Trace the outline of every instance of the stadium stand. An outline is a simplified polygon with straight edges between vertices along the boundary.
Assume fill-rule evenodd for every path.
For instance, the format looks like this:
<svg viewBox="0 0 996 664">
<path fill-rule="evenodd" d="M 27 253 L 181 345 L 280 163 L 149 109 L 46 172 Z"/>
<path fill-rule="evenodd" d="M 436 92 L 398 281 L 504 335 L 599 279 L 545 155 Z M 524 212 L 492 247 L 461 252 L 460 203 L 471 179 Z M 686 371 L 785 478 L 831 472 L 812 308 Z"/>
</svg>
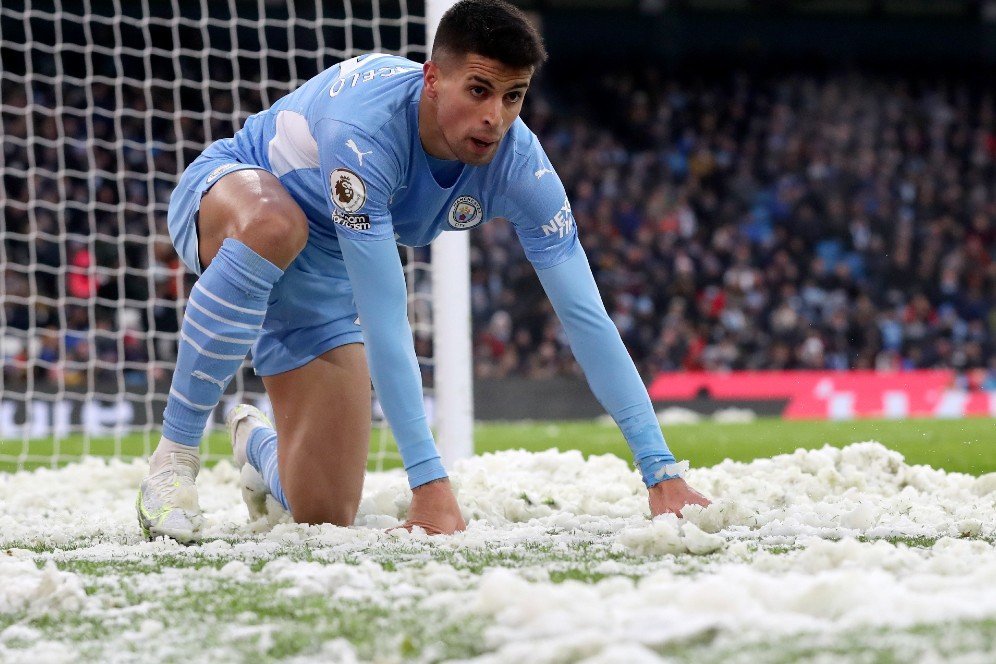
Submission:
<svg viewBox="0 0 996 664">
<path fill-rule="evenodd" d="M 955 368 L 977 387 L 996 383 L 993 337 L 996 332 L 996 141 L 993 94 L 968 85 L 934 84 L 870 75 L 748 77 L 738 73 L 723 81 L 682 85 L 651 71 L 640 77 L 611 75 L 576 97 L 591 101 L 564 114 L 542 98 L 533 102 L 526 120 L 542 140 L 568 189 L 578 226 L 609 310 L 645 376 L 676 370 L 907 368 Z M 576 371 L 559 328 L 505 226 L 493 225 L 476 234 L 473 258 L 473 310 L 477 327 L 476 368 L 478 376 L 528 375 L 537 377 Z"/>
<path fill-rule="evenodd" d="M 586 105 L 567 104 L 534 90 L 525 118 L 546 147 L 570 194 L 575 216 L 607 306 L 642 372 L 749 369 L 954 368 L 975 388 L 996 389 L 996 114 L 992 92 L 972 85 L 915 81 L 867 74 L 748 76 L 740 73 L 707 82 L 677 83 L 651 70 L 639 76 L 605 76 L 578 95 Z M 147 134 L 141 96 L 118 100 L 112 87 L 96 86 L 92 99 L 63 99 L 65 107 L 90 103 L 108 112 L 87 129 L 65 117 L 65 135 L 80 138 L 80 149 L 58 153 L 51 147 L 58 136 L 52 117 L 5 111 L 4 135 L 25 137 L 29 121 L 36 141 L 3 144 L 6 196 L 18 205 L 5 206 L 5 290 L 0 347 L 8 376 L 23 379 L 30 369 L 42 383 L 61 374 L 67 386 L 116 363 L 172 358 L 172 343 L 145 344 L 148 330 L 175 331 L 187 283 L 165 233 L 165 207 L 178 170 L 174 152 L 164 150 L 147 160 L 141 142 Z M 561 329 L 507 223 L 486 224 L 472 234 L 472 306 L 475 328 L 475 371 L 479 377 L 546 377 L 577 372 Z M 181 115 L 177 124 L 152 117 L 156 139 L 168 145 L 182 139 L 191 159 L 200 149 L 205 129 L 195 117 Z M 37 84 L 29 101 L 22 88 L 10 87 L 1 101 L 7 110 L 56 106 L 53 90 Z M 155 169 L 154 187 L 135 186 L 87 173 L 146 172 Z M 97 214 L 93 229 L 85 206 L 111 210 L 126 197 L 125 216 Z M 64 298 L 97 298 L 93 317 L 81 305 L 53 306 Z M 146 214 L 156 214 L 161 237 L 133 241 L 147 231 Z M 215 91 L 214 108 L 231 107 L 230 90 Z M 126 298 L 153 302 L 145 309 L 115 307 Z M 113 122 L 113 109 L 123 104 L 137 112 Z M 64 177 L 17 177 L 33 165 L 36 173 L 63 173 Z M 150 375 L 137 369 L 126 376 L 139 385 Z M 55 214 L 65 214 L 67 234 L 58 234 Z M 36 232 L 29 230 L 28 203 L 34 206 Z M 108 149 L 121 132 L 126 150 Z M 52 205 L 61 199 L 78 202 L 60 211 Z M 87 335 L 91 319 L 106 333 Z M 258 100 L 245 99 L 241 108 L 258 107 Z M 154 270 L 155 293 L 144 275 Z"/>
</svg>

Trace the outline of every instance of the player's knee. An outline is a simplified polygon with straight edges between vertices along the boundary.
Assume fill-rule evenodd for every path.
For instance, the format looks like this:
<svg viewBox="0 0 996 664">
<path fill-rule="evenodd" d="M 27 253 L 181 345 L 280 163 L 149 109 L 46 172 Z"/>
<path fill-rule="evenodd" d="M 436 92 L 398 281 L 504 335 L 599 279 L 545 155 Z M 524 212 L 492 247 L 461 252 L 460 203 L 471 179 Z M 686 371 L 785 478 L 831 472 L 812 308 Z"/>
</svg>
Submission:
<svg viewBox="0 0 996 664">
<path fill-rule="evenodd" d="M 351 526 L 355 519 L 358 506 L 343 504 L 306 504 L 299 506 L 292 505 L 292 514 L 295 522 L 312 525 L 321 524 L 329 524 L 346 527 Z"/>
<path fill-rule="evenodd" d="M 359 497 L 345 499 L 341 496 L 336 496 L 334 491 L 309 491 L 308 495 L 295 497 L 298 499 L 291 501 L 291 512 L 296 522 L 309 524 L 330 523 L 335 526 L 351 526 L 356 518 L 356 513 L 360 505 Z"/>
<path fill-rule="evenodd" d="M 240 239 L 266 258 L 281 267 L 286 267 L 304 247 L 308 239 L 308 222 L 303 212 L 297 205 L 263 198 L 248 210 L 241 225 Z"/>
</svg>

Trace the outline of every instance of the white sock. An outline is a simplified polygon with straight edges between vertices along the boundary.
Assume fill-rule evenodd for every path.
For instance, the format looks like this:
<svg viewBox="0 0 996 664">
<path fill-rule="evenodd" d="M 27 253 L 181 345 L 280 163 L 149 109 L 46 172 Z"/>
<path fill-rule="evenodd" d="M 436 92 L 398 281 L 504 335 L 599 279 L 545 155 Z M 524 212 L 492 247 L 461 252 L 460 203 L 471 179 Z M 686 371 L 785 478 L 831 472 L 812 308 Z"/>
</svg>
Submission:
<svg viewBox="0 0 996 664">
<path fill-rule="evenodd" d="M 178 453 L 193 457 L 199 463 L 199 447 L 190 446 L 175 442 L 163 437 L 159 441 L 156 449 L 150 458 L 150 474 L 155 474 L 165 469 L 170 462 L 172 453 Z"/>
</svg>

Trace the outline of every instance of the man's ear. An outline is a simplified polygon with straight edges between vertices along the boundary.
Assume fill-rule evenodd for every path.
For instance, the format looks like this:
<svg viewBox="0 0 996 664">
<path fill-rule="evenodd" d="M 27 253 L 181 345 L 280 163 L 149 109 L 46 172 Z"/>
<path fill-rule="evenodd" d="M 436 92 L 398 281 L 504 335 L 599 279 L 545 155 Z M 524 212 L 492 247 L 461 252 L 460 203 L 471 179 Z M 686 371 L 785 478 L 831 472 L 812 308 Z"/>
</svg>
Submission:
<svg viewBox="0 0 996 664">
<path fill-rule="evenodd" d="M 439 66 L 434 61 L 430 60 L 423 65 L 424 89 L 426 96 L 431 99 L 436 99 L 438 93 L 436 87 L 438 83 L 440 76 Z"/>
</svg>

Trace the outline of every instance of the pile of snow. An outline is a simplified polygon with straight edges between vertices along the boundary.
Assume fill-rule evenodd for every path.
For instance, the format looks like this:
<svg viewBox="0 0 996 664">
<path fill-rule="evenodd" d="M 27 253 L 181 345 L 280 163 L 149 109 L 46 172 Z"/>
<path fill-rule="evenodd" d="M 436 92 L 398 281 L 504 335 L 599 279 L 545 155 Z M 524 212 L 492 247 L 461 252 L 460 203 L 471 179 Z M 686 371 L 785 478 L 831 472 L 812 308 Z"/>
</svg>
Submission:
<svg viewBox="0 0 996 664">
<path fill-rule="evenodd" d="M 802 632 L 829 632 L 865 628 L 899 628 L 922 624 L 989 619 L 996 615 L 996 551 L 990 543 L 941 539 L 930 553 L 895 546 L 886 542 L 862 543 L 850 539 L 838 542 L 812 540 L 798 554 L 761 554 L 753 563 L 721 562 L 698 576 L 661 569 L 636 581 L 616 576 L 590 585 L 571 582 L 552 584 L 529 582 L 509 570 L 487 571 L 470 605 L 471 610 L 494 620 L 487 636 L 495 651 L 480 661 L 555 661 L 576 660 L 606 653 L 620 644 L 640 644 L 648 650 L 711 632 L 774 639 Z"/>
<path fill-rule="evenodd" d="M 746 463 L 727 461 L 711 468 L 692 468 L 688 475 L 689 483 L 714 500 L 708 508 L 690 507 L 684 511 L 685 520 L 707 533 L 724 533 L 726 537 L 792 540 L 810 536 L 833 538 L 862 535 L 874 538 L 898 537 L 993 536 L 996 530 L 996 473 L 979 477 L 905 464 L 902 455 L 876 443 L 858 443 L 841 449 L 828 446 Z M 538 453 L 514 451 L 479 456 L 457 463 L 453 480 L 465 518 L 503 527 L 540 519 L 546 525 L 575 528 L 602 516 L 608 530 L 614 530 L 609 520 L 649 516 L 645 488 L 629 464 L 611 454 L 584 458 L 579 452 L 550 450 Z M 400 474 L 378 474 L 368 479 L 358 523 L 386 525 L 403 517 L 410 495 Z M 646 523 L 637 518 L 631 525 L 644 528 Z"/>
<path fill-rule="evenodd" d="M 917 624 L 996 619 L 996 473 L 977 477 L 906 464 L 902 456 L 874 442 L 839 448 L 827 447 L 743 463 L 727 461 L 711 468 L 691 468 L 688 483 L 713 499 L 711 507 L 685 507 L 683 519 L 669 514 L 650 521 L 645 488 L 630 464 L 609 454 L 586 459 L 578 452 L 503 452 L 456 463 L 452 479 L 469 528 L 449 538 L 384 530 L 402 522 L 412 496 L 402 471 L 368 474 L 355 527 L 345 528 L 278 523 L 248 524 L 234 469 L 227 462 L 203 471 L 198 481 L 209 541 L 194 547 L 141 540 L 134 515 L 134 495 L 146 465 L 92 459 L 57 470 L 0 475 L 0 613 L 58 614 L 81 610 L 108 616 L 110 622 L 132 624 L 130 598 L 141 597 L 143 615 L 161 608 L 164 594 L 235 584 L 276 584 L 286 602 L 322 596 L 339 606 L 353 602 L 458 623 L 469 613 L 487 622 L 484 661 L 654 661 L 672 645 L 710 633 L 736 643 L 802 633 L 830 634 L 846 629 L 907 627 Z M 66 644 L 15 625 L 0 633 L 0 660 L 45 651 L 55 660 Z M 177 626 L 151 614 L 133 624 L 162 632 L 146 646 L 139 630 L 108 637 L 108 653 L 126 642 L 131 655 L 158 642 L 183 643 Z M 54 566 L 65 561 L 148 561 L 151 572 L 85 578 Z M 356 646 L 337 640 L 315 646 L 309 656 L 354 659 Z M 248 616 L 246 624 L 224 625 L 235 641 L 263 629 Z M 157 567 L 166 559 L 212 560 L 213 567 Z M 590 582 L 552 582 L 555 572 L 587 574 Z M 175 624 L 195 623 L 211 630 L 211 616 L 189 616 Z M 891 538 L 922 538 L 923 547 L 892 543 Z M 468 560 L 489 560 L 481 574 Z"/>
<path fill-rule="evenodd" d="M 80 610 L 87 600 L 82 581 L 76 574 L 61 571 L 49 560 L 40 570 L 32 560 L 13 556 L 13 551 L 6 554 L 0 553 L 0 615 L 26 613 L 30 615 Z"/>
<path fill-rule="evenodd" d="M 688 533 L 691 524 L 704 534 L 718 534 L 727 540 L 760 539 L 766 544 L 793 543 L 797 538 L 814 536 L 830 539 L 861 535 L 871 538 L 908 537 L 995 537 L 996 529 L 996 472 L 978 477 L 907 464 L 901 455 L 876 443 L 858 443 L 841 449 L 828 446 L 746 463 L 727 461 L 710 468 L 691 468 L 688 482 L 714 501 L 709 507 L 688 506 L 682 519 L 648 525 L 647 493 L 630 463 L 612 455 L 582 456 L 578 451 L 511 451 L 482 455 L 456 463 L 452 480 L 467 523 L 481 522 L 508 534 L 520 528 L 588 529 L 608 534 L 635 528 L 629 539 L 636 542 L 649 527 L 657 537 L 702 538 Z M 138 544 L 141 540 L 135 523 L 134 496 L 146 464 L 90 459 L 57 470 L 45 469 L 0 476 L 0 546 L 64 548 L 73 543 Z M 412 495 L 401 471 L 368 474 L 355 527 L 339 532 L 355 541 L 364 541 L 403 521 Z M 202 471 L 198 483 L 208 538 L 250 535 L 237 487 L 237 472 L 226 462 Z"/>
</svg>

